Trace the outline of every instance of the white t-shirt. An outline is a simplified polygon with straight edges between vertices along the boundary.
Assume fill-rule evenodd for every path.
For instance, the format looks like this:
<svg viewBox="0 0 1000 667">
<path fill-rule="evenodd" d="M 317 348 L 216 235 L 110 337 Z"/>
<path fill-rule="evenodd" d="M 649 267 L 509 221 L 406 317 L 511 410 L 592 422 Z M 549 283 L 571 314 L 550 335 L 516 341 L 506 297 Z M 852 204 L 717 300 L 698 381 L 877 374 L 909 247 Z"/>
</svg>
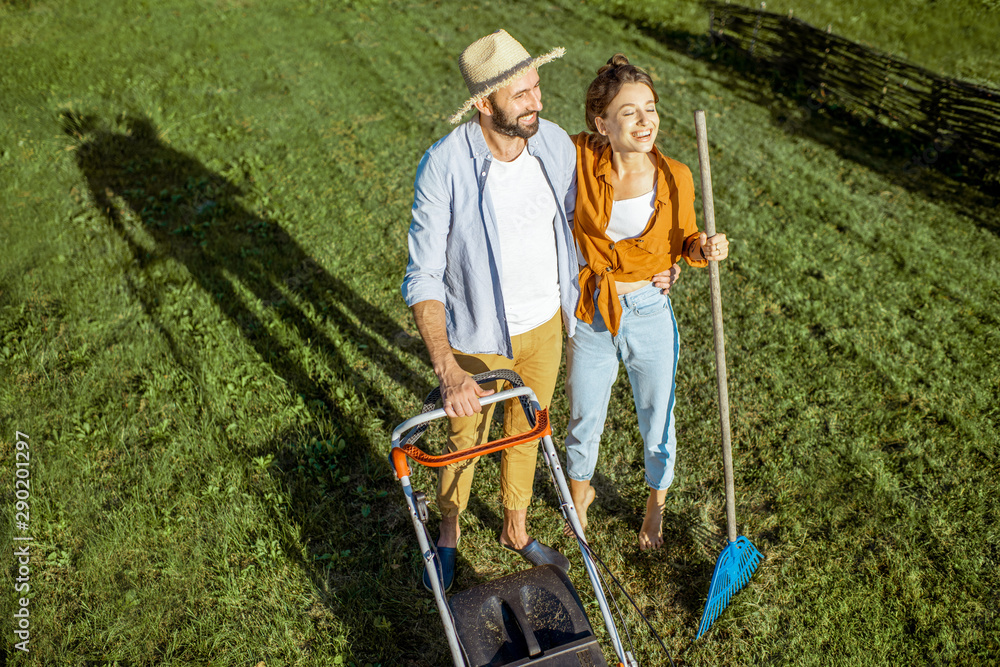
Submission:
<svg viewBox="0 0 1000 667">
<path fill-rule="evenodd" d="M 654 205 L 656 198 L 656 182 L 650 192 L 633 198 L 615 201 L 612 204 L 612 210 L 606 230 L 606 235 L 615 242 L 640 236 L 646 228 L 655 209 Z"/>
<path fill-rule="evenodd" d="M 550 320 L 560 307 L 560 302 L 554 222 L 557 212 L 555 199 L 538 159 L 525 150 L 517 158 L 507 163 L 493 159 L 487 178 L 487 184 L 498 224 L 501 262 L 501 286 L 510 336 L 522 334 Z"/>
</svg>

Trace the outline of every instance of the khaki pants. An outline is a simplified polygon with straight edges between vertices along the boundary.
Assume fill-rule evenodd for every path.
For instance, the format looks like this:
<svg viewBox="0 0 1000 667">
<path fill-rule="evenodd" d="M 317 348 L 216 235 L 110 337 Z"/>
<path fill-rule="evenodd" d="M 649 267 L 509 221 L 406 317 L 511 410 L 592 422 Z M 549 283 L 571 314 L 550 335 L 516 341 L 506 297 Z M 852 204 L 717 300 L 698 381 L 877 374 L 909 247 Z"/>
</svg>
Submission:
<svg viewBox="0 0 1000 667">
<path fill-rule="evenodd" d="M 547 323 L 512 338 L 513 360 L 500 355 L 454 353 L 459 365 L 467 372 L 474 375 L 490 370 L 509 369 L 519 374 L 526 386 L 532 388 L 542 408 L 549 407 L 554 390 L 562 353 L 561 313 L 557 312 Z M 505 509 L 516 510 L 526 509 L 530 505 L 537 455 L 538 440 L 503 450 L 501 457 L 501 499 Z M 469 499 L 476 458 L 449 465 L 440 469 L 438 492 L 438 503 L 442 516 L 455 516 L 465 509 Z M 487 442 L 494 404 L 484 408 L 478 415 L 449 420 L 447 452 L 459 451 Z M 519 401 L 506 401 L 503 425 L 503 437 L 528 432 L 530 428 Z M 496 389 L 506 382 L 496 382 L 483 387 Z"/>
</svg>

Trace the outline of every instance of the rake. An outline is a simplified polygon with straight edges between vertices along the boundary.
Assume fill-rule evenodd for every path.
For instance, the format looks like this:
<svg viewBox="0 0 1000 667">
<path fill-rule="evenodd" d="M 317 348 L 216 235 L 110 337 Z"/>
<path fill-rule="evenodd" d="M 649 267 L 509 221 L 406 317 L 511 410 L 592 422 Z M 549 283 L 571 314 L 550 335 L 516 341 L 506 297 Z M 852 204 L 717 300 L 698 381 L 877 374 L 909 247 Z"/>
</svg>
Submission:
<svg viewBox="0 0 1000 667">
<path fill-rule="evenodd" d="M 701 637 L 725 608 L 733 595 L 746 585 L 763 556 L 747 538 L 737 535 L 733 465 L 732 460 L 727 381 L 718 261 L 709 264 L 714 342 L 716 361 L 725 482 L 728 541 L 718 559 L 712 576 L 708 596 L 696 639 Z M 708 237 L 715 236 L 714 206 L 708 150 L 705 111 L 695 110 L 695 121 L 699 158 L 705 230 Z"/>
</svg>

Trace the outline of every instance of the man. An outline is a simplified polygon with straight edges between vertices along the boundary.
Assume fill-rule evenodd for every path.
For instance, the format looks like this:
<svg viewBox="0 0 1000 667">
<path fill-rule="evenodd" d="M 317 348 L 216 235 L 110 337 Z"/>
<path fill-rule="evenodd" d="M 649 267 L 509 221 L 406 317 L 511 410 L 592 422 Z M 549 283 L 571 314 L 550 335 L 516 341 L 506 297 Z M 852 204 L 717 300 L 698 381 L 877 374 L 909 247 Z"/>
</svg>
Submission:
<svg viewBox="0 0 1000 667">
<path fill-rule="evenodd" d="M 423 156 L 417 171 L 409 239 L 410 256 L 402 288 L 439 380 L 444 409 L 450 418 L 447 451 L 458 451 L 487 441 L 493 405 L 482 411 L 479 399 L 494 392 L 477 385 L 469 375 L 502 368 L 515 370 L 535 393 L 543 408 L 551 402 L 562 352 L 562 321 L 573 335 L 578 294 L 578 267 L 571 229 L 575 190 L 575 148 L 564 130 L 537 116 L 542 109 L 538 67 L 564 55 L 561 47 L 535 59 L 507 32 L 500 30 L 473 43 L 460 56 L 460 68 L 472 98 L 450 119 L 454 125 L 474 106 L 477 115 L 434 144 Z M 504 450 L 501 462 L 501 497 L 505 512 L 499 542 L 535 565 L 553 563 L 567 571 L 570 562 L 563 555 L 529 536 L 525 516 L 531 499 L 538 441 Z M 452 586 L 460 531 L 459 516 L 469 501 L 474 459 L 440 469 L 437 503 L 443 517 L 437 547 L 445 590 Z M 504 416 L 504 436 L 530 430 L 519 403 L 510 401 Z M 431 589 L 426 570 L 423 585 Z"/>
</svg>

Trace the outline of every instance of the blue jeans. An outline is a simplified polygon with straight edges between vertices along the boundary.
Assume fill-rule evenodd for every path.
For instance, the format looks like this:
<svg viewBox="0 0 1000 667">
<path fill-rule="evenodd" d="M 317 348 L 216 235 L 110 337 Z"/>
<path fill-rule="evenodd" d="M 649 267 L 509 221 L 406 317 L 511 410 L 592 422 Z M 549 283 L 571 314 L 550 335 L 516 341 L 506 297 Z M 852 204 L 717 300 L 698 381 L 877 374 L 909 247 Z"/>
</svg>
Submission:
<svg viewBox="0 0 1000 667">
<path fill-rule="evenodd" d="M 645 479 L 650 489 L 665 490 L 670 486 L 674 473 L 676 441 L 673 414 L 675 398 L 675 377 L 679 348 L 677 326 L 668 296 L 662 295 L 659 289 L 651 285 L 619 297 L 623 312 L 618 334 L 613 337 L 597 311 L 592 325 L 578 319 L 575 335 L 568 340 L 567 351 L 568 373 L 567 390 L 571 413 L 566 442 L 568 477 L 578 481 L 589 481 L 593 476 L 597 461 L 600 439 L 604 428 L 611 391 L 619 371 L 619 362 L 624 363 L 631 385 L 641 434 L 644 442 Z"/>
</svg>

